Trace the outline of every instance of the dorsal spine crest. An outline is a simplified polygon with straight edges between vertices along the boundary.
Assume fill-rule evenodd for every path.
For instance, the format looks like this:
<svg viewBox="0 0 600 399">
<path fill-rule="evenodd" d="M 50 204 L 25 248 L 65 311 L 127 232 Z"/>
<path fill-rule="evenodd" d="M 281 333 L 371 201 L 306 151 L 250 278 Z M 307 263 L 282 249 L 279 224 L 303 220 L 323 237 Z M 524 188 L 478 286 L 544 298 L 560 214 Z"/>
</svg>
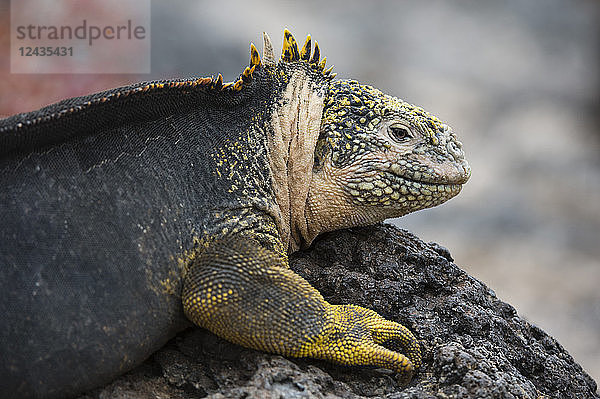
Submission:
<svg viewBox="0 0 600 399">
<path fill-rule="evenodd" d="M 90 101 L 61 110 L 55 114 L 43 116 L 36 119 L 21 121 L 11 126 L 0 128 L 0 132 L 13 129 L 18 130 L 26 126 L 34 125 L 85 109 L 96 103 L 108 103 L 124 97 L 134 96 L 139 93 L 143 93 L 162 90 L 195 89 L 221 91 L 241 91 L 245 85 L 251 82 L 256 69 L 264 67 L 270 67 L 275 65 L 271 41 L 268 35 L 263 31 L 264 46 L 262 59 L 254 43 L 250 43 L 250 65 L 244 69 L 238 78 L 234 82 L 223 83 L 223 78 L 220 73 L 215 77 L 204 77 L 192 79 L 184 79 L 169 81 L 150 82 L 142 86 L 131 88 L 125 91 L 118 91 Z M 301 50 L 299 50 L 296 40 L 289 30 L 285 28 L 282 54 L 279 62 L 291 63 L 296 62 L 306 63 L 313 69 L 321 72 L 324 78 L 330 82 L 337 74 L 331 73 L 332 66 L 325 71 L 326 57 L 321 58 L 321 52 L 316 40 L 313 52 L 311 35 L 308 35 Z"/>
</svg>

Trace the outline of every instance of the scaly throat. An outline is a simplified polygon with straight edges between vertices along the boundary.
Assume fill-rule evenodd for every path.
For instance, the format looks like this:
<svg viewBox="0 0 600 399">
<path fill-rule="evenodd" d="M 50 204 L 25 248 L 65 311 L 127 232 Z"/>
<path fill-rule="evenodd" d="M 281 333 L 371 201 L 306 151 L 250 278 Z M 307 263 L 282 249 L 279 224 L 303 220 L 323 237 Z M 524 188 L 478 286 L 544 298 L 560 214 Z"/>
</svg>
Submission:
<svg viewBox="0 0 600 399">
<path fill-rule="evenodd" d="M 308 194 L 311 182 L 314 159 L 314 152 L 319 134 L 324 101 L 325 87 L 311 78 L 307 72 L 301 69 L 297 69 L 292 72 L 287 85 L 280 98 L 272 115 L 271 126 L 274 133 L 269 141 L 269 154 L 275 195 L 279 210 L 276 221 L 281 238 L 288 247 L 288 252 L 293 252 L 300 248 L 304 238 L 308 236 L 308 226 L 305 213 Z"/>
</svg>

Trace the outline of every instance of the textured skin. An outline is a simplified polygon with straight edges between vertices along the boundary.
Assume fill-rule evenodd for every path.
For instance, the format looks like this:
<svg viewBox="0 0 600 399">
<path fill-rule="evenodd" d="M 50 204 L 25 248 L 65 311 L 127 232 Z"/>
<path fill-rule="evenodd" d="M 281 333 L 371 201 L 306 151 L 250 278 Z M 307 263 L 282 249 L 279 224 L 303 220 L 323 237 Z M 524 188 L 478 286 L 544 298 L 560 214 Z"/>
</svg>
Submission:
<svg viewBox="0 0 600 399">
<path fill-rule="evenodd" d="M 64 397 L 97 386 L 139 363 L 185 325 L 183 316 L 240 345 L 293 356 L 319 358 L 343 364 L 385 367 L 402 373 L 407 380 L 422 362 L 418 341 L 407 329 L 359 306 L 330 306 L 314 288 L 288 268 L 288 251 L 296 245 L 309 245 L 319 232 L 374 222 L 440 203 L 456 195 L 470 174 L 452 130 L 424 111 L 352 81 L 331 82 L 333 77 L 309 37 L 301 50 L 286 30 L 282 58 L 277 64 L 267 56 L 262 60 L 252 45 L 250 64 L 237 81 L 222 85 L 222 77 L 146 83 L 65 101 L 33 113 L 17 115 L 0 122 L 2 157 L 0 161 L 0 216 L 7 226 L 0 230 L 0 283 L 5 289 L 0 308 L 4 316 L 0 330 L 0 389 L 10 397 Z M 405 355 L 380 346 L 391 339 L 403 346 Z M 405 136 L 392 128 L 400 124 L 408 130 Z M 298 209 L 297 192 L 307 195 Z"/>
</svg>

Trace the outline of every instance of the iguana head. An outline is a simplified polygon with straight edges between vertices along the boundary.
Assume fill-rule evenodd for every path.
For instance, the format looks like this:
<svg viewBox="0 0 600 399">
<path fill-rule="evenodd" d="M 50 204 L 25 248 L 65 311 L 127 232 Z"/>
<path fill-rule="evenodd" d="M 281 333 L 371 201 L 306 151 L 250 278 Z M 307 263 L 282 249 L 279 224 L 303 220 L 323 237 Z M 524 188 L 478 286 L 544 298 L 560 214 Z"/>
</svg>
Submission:
<svg viewBox="0 0 600 399">
<path fill-rule="evenodd" d="M 270 154 L 278 205 L 282 209 L 281 224 L 289 227 L 292 248 L 308 244 L 321 232 L 347 227 L 369 224 L 441 204 L 458 194 L 470 175 L 470 168 L 465 159 L 461 144 L 450 127 L 421 108 L 352 80 L 335 80 L 330 68 L 325 70 L 325 58 L 321 59 L 318 44 L 312 52 L 310 35 L 301 49 L 287 29 L 284 33 L 282 57 L 276 64 L 269 39 L 265 36 L 265 57 L 261 65 L 269 76 L 273 77 L 280 89 L 271 124 L 274 138 L 271 142 Z M 257 53 L 252 45 L 251 54 Z"/>
<path fill-rule="evenodd" d="M 312 186 L 310 192 L 310 206 L 318 210 L 313 214 L 333 214 L 337 211 L 323 209 L 323 204 L 328 202 L 322 193 L 330 192 L 330 202 L 335 207 L 344 207 L 348 225 L 371 223 L 392 217 L 398 217 L 414 211 L 439 205 L 458 194 L 470 175 L 470 168 L 464 157 L 462 145 L 450 127 L 423 109 L 386 94 L 372 87 L 350 80 L 338 80 L 330 83 L 326 96 L 320 134 L 315 151 Z M 339 220 L 333 223 L 339 225 Z"/>
<path fill-rule="evenodd" d="M 305 242 L 309 242 L 320 232 L 346 227 L 368 224 L 438 205 L 457 195 L 470 176 L 470 168 L 464 157 L 461 143 L 451 128 L 440 120 L 423 109 L 386 94 L 370 86 L 364 85 L 352 80 L 332 80 L 329 69 L 325 74 L 327 85 L 324 96 L 319 136 L 314 152 L 313 170 L 305 213 L 307 219 L 308 233 Z M 286 42 L 284 37 L 284 54 L 282 58 L 286 58 Z M 302 53 L 307 53 L 305 44 Z"/>
</svg>

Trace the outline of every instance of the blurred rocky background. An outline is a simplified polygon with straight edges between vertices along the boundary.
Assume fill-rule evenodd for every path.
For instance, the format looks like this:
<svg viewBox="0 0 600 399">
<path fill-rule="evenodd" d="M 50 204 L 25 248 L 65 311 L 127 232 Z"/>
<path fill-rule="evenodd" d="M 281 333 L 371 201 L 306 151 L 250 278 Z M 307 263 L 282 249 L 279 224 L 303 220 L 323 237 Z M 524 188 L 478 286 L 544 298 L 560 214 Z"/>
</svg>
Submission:
<svg viewBox="0 0 600 399">
<path fill-rule="evenodd" d="M 435 241 L 449 248 L 457 263 L 495 290 L 499 297 L 515 306 L 519 314 L 557 338 L 596 381 L 600 381 L 600 66 L 600 2 L 593 0 L 550 0 L 312 1 L 152 1 L 152 74 L 136 75 L 33 75 L 9 74 L 9 1 L 0 1 L 0 109 L 0 116 L 29 111 L 59 100 L 136 81 L 222 73 L 227 80 L 233 80 L 247 63 L 250 40 L 260 47 L 262 31 L 270 33 L 278 52 L 283 28 L 288 27 L 300 42 L 308 32 L 318 40 L 323 54 L 334 64 L 339 78 L 355 78 L 427 109 L 452 125 L 462 139 L 474 174 L 460 196 L 437 209 L 422 211 L 393 222 L 427 241 Z M 55 1 L 58 11 L 69 12 L 71 1 Z"/>
</svg>

